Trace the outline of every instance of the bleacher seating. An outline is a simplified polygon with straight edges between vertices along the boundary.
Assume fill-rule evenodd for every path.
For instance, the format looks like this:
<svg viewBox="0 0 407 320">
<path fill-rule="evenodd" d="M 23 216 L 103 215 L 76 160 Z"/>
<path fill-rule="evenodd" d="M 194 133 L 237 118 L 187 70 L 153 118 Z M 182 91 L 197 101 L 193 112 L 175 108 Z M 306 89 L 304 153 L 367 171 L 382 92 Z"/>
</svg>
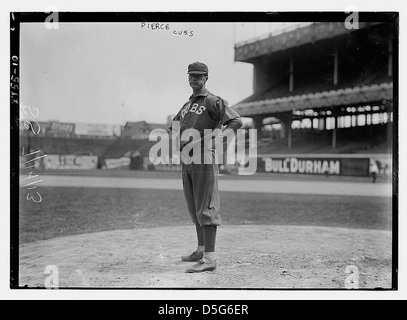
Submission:
<svg viewBox="0 0 407 320">
<path fill-rule="evenodd" d="M 260 142 L 258 146 L 258 154 L 311 154 L 354 153 L 390 153 L 392 147 L 386 140 L 386 125 L 374 125 L 376 126 L 346 128 L 340 129 L 337 133 L 337 141 L 336 148 L 332 148 L 332 139 L 330 131 L 316 131 L 312 132 L 309 130 L 294 130 L 291 150 L 288 147 L 288 138 L 276 140 L 272 142 Z"/>
<path fill-rule="evenodd" d="M 69 154 L 69 150 L 67 144 L 68 139 L 64 138 L 44 137 L 43 135 L 42 137 L 32 136 L 29 138 L 25 135 L 20 135 L 20 149 L 25 148 L 29 145 L 35 151 L 40 150 L 46 154 Z"/>
<path fill-rule="evenodd" d="M 109 146 L 105 150 L 103 156 L 106 158 L 115 158 L 123 156 L 126 152 L 130 151 L 134 152 L 135 151 L 139 151 L 143 156 L 148 153 L 149 147 L 147 152 L 145 146 L 151 146 L 157 142 L 151 142 L 147 140 L 142 140 L 122 139 L 118 139 L 111 142 Z"/>
<path fill-rule="evenodd" d="M 30 136 L 30 143 L 27 136 L 20 136 L 20 149 L 25 148 L 30 144 L 31 148 L 36 151 L 40 150 L 47 154 L 63 154 L 86 155 L 98 155 L 101 159 L 110 158 L 119 158 L 129 151 L 133 152 L 139 150 L 142 155 L 148 154 L 149 147 L 154 143 L 147 140 L 115 139 L 116 140 L 106 139 L 74 138 L 43 137 L 35 136 Z"/>
<path fill-rule="evenodd" d="M 350 72 L 341 72 L 341 80 L 335 87 L 332 83 L 332 78 L 331 69 L 326 70 L 326 72 L 319 70 L 319 77 L 314 77 L 308 73 L 300 74 L 296 75 L 295 80 L 294 91 L 290 92 L 288 85 L 288 75 L 262 92 L 253 95 L 245 99 L 241 103 L 279 98 L 306 94 L 320 92 L 350 88 L 366 85 L 370 85 L 384 83 L 391 81 L 391 78 L 387 76 L 386 71 L 382 67 L 381 69 L 368 73 L 364 70 L 360 70 L 360 73 Z"/>
</svg>

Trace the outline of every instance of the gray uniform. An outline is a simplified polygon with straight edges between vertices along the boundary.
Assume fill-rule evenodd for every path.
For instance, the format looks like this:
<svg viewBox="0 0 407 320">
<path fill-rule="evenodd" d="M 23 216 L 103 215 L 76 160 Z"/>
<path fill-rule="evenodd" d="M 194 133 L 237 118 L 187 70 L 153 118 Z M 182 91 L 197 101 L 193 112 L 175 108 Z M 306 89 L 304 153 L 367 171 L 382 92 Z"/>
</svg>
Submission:
<svg viewBox="0 0 407 320">
<path fill-rule="evenodd" d="M 184 194 L 187 202 L 189 212 L 193 222 L 197 223 L 201 226 L 221 226 L 219 190 L 218 189 L 218 177 L 219 169 L 217 164 L 215 164 L 215 156 L 214 151 L 209 149 L 202 143 L 201 146 L 202 159 L 201 163 L 182 164 L 182 177 Z M 180 121 L 180 136 L 184 130 L 192 128 L 198 131 L 203 139 L 205 129 L 215 130 L 235 119 L 240 119 L 239 114 L 227 106 L 227 102 L 221 98 L 213 94 L 207 90 L 195 97 L 191 96 L 189 101 L 182 107 L 178 114 L 174 117 L 173 121 Z M 213 161 L 209 164 L 205 164 L 204 157 L 212 157 Z M 181 151 L 184 146 L 190 142 L 181 142 Z"/>
</svg>

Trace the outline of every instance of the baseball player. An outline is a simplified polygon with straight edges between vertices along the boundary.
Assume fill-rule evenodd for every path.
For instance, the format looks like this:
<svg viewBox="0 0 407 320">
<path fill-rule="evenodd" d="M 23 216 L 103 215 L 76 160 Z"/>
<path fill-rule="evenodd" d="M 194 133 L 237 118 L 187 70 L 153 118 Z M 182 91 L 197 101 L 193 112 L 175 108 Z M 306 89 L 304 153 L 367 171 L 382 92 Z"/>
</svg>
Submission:
<svg viewBox="0 0 407 320">
<path fill-rule="evenodd" d="M 198 157 L 202 161 L 194 161 L 188 164 L 182 161 L 182 178 L 184 194 L 191 219 L 195 225 L 198 243 L 197 249 L 192 254 L 181 257 L 182 261 L 189 262 L 198 262 L 189 268 L 185 272 L 195 273 L 215 270 L 217 266 L 215 255 L 215 247 L 217 227 L 221 225 L 220 204 L 218 186 L 218 166 L 215 162 L 215 155 L 212 146 L 205 145 L 204 130 L 209 129 L 214 131 L 213 137 L 217 134 L 227 136 L 226 129 L 236 130 L 242 126 L 241 116 L 229 107 L 226 101 L 220 97 L 213 94 L 206 89 L 206 83 L 208 79 L 208 68 L 206 64 L 199 62 L 193 62 L 188 67 L 188 80 L 193 92 L 189 99 L 173 119 L 180 122 L 179 135 L 188 129 L 196 129 L 199 133 L 201 138 L 197 141 L 181 141 L 180 145 L 181 155 L 187 149 L 190 156 L 195 151 L 185 147 L 189 143 L 201 143 L 200 149 L 201 153 Z M 209 163 L 205 161 L 208 157 L 214 160 Z M 169 129 L 174 133 L 175 129 L 171 125 Z"/>
</svg>

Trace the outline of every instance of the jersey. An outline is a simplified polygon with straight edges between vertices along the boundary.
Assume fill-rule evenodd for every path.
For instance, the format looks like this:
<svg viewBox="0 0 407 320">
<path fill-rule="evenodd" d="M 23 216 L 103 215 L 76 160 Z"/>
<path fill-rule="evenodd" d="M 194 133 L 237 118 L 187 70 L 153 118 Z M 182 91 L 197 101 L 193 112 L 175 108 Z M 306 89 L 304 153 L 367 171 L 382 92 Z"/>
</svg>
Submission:
<svg viewBox="0 0 407 320">
<path fill-rule="evenodd" d="M 194 97 L 190 97 L 189 101 L 185 103 L 178 113 L 173 119 L 173 121 L 180 121 L 180 136 L 187 129 L 193 129 L 197 130 L 202 138 L 204 137 L 204 130 L 207 129 L 213 130 L 227 124 L 232 119 L 241 118 L 239 114 L 228 106 L 228 102 L 220 97 L 213 94 L 206 89 L 204 92 Z M 189 143 L 187 142 L 183 144 Z"/>
</svg>

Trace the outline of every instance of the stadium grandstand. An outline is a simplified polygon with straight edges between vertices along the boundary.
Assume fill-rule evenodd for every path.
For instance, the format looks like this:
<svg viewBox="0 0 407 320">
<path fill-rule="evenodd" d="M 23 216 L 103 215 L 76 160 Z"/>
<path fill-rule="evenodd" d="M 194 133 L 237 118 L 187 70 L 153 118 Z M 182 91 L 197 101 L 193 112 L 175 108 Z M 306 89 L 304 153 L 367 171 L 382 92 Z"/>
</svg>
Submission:
<svg viewBox="0 0 407 320">
<path fill-rule="evenodd" d="M 289 155 L 316 159 L 321 157 L 352 158 L 364 158 L 386 164 L 388 170 L 391 166 L 393 139 L 393 45 L 394 26 L 389 23 L 359 23 L 359 29 L 347 29 L 343 23 L 313 23 L 283 32 L 235 44 L 235 61 L 253 64 L 253 94 L 232 107 L 241 115 L 252 119 L 253 127 L 257 129 L 259 159 L 266 156 L 283 158 Z M 366 160 L 363 165 L 355 167 L 354 174 L 369 175 Z"/>
</svg>

